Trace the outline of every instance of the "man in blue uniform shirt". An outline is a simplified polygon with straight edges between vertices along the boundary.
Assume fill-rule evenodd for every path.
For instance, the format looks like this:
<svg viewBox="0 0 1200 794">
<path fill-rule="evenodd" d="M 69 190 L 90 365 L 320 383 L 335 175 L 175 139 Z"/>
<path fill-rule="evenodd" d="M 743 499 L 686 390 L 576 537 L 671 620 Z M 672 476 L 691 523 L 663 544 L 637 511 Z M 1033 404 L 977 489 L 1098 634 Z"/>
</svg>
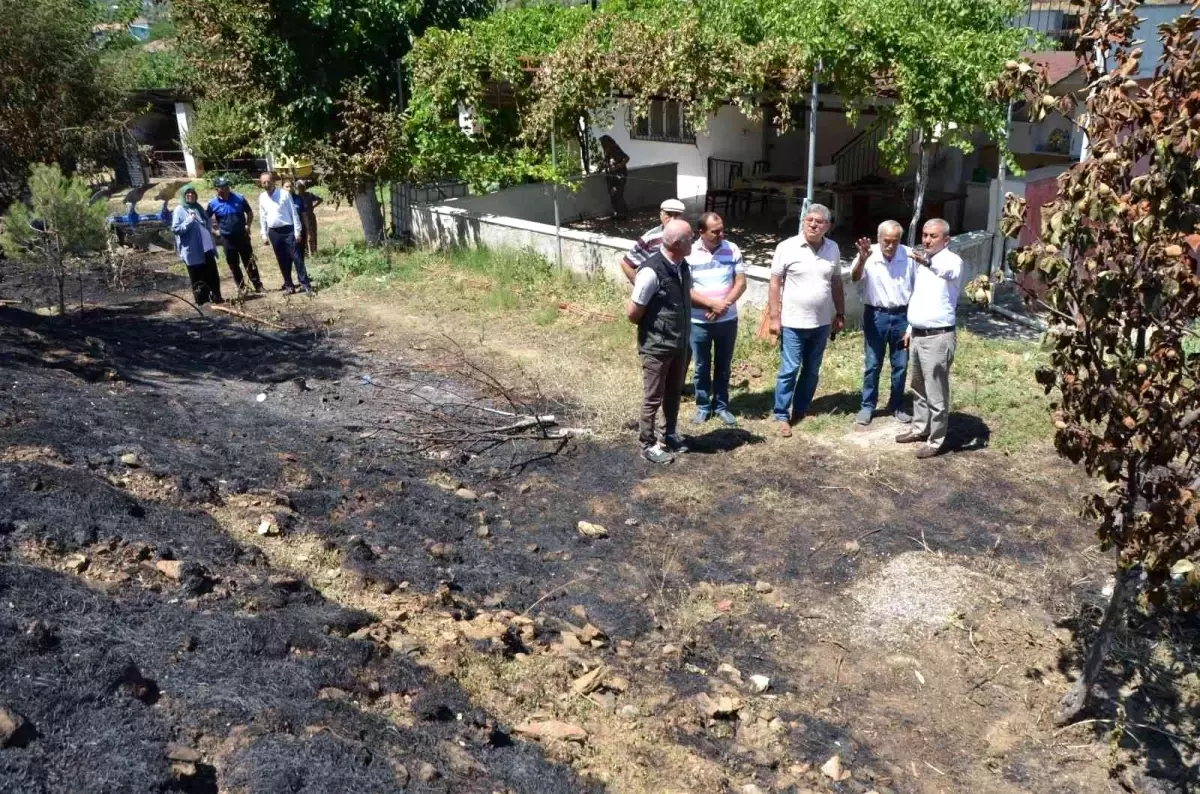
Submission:
<svg viewBox="0 0 1200 794">
<path fill-rule="evenodd" d="M 218 194 L 208 204 L 207 211 L 214 224 L 214 233 L 219 235 L 228 265 L 240 292 L 245 290 L 244 279 L 240 264 L 244 263 L 255 292 L 262 292 L 263 288 L 248 231 L 249 225 L 253 220 L 253 212 L 248 202 L 243 196 L 232 191 L 228 180 L 222 176 L 213 181 Z"/>
</svg>

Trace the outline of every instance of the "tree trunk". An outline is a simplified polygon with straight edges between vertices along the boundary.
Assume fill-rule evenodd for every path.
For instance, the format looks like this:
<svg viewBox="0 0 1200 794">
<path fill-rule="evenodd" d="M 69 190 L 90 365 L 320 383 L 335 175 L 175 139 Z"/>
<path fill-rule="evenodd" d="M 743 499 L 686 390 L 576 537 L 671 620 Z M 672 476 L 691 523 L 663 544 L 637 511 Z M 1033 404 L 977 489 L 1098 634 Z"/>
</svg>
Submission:
<svg viewBox="0 0 1200 794">
<path fill-rule="evenodd" d="M 925 144 L 924 130 L 919 133 L 919 142 L 920 148 L 918 168 L 915 179 L 915 186 L 913 204 L 913 213 L 908 232 L 908 243 L 910 247 L 916 244 L 930 167 L 930 147 Z"/>
<path fill-rule="evenodd" d="M 1113 592 L 1096 635 L 1088 652 L 1081 674 L 1068 692 L 1060 701 L 1055 717 L 1056 723 L 1062 725 L 1075 721 L 1089 705 L 1093 688 L 1115 638 L 1115 634 L 1124 616 L 1124 609 L 1136 572 L 1122 570 L 1118 563 Z"/>
<path fill-rule="evenodd" d="M 384 239 L 384 221 L 382 208 L 376 192 L 376 184 L 374 179 L 367 179 L 354 197 L 354 205 L 360 220 L 363 231 L 365 243 L 369 246 L 377 246 L 382 244 Z"/>
</svg>

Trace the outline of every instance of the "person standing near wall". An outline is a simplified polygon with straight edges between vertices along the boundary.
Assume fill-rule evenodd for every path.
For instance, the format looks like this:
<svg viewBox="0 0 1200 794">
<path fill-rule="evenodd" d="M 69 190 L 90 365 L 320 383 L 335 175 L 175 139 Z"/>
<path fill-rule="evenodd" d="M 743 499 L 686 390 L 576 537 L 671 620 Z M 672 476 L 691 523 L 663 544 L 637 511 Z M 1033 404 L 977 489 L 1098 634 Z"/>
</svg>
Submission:
<svg viewBox="0 0 1200 794">
<path fill-rule="evenodd" d="M 831 213 L 824 205 L 811 204 L 804 217 L 801 234 L 783 241 L 776 249 L 771 268 L 768 309 L 771 334 L 781 336 L 782 360 L 777 380 L 773 413 L 782 437 L 792 437 L 791 425 L 801 420 L 807 411 L 817 388 L 824 352 L 831 333 L 839 332 L 845 325 L 844 295 L 839 263 L 840 253 L 837 244 L 826 236 L 831 224 Z"/>
<path fill-rule="evenodd" d="M 629 210 L 624 197 L 628 176 L 629 157 L 610 135 L 601 135 L 598 142 L 602 150 L 600 168 L 606 175 L 606 183 L 615 219 L 621 219 L 628 216 Z"/>
<path fill-rule="evenodd" d="M 916 265 L 907 247 L 900 244 L 904 230 L 898 222 L 889 219 L 878 226 L 878 243 L 873 246 L 866 237 L 857 241 L 858 254 L 852 268 L 851 279 L 857 286 L 864 308 L 863 322 L 864 340 L 864 371 L 861 404 L 855 423 L 861 426 L 869 425 L 873 419 L 877 404 L 880 377 L 885 354 L 890 357 L 891 381 L 888 411 L 901 423 L 911 422 L 911 417 L 903 410 L 908 364 L 908 351 L 903 340 L 907 330 L 907 313 L 914 282 Z"/>
<path fill-rule="evenodd" d="M 274 174 L 265 171 L 260 177 L 259 216 L 262 241 L 271 245 L 283 278 L 283 291 L 290 293 L 297 291 L 292 279 L 293 264 L 302 288 L 307 294 L 312 292 L 302 254 L 298 251 L 297 233 L 302 231 L 302 221 L 295 207 L 291 194 L 276 187 Z"/>
<path fill-rule="evenodd" d="M 625 255 L 620 264 L 622 271 L 630 283 L 634 282 L 638 270 L 644 262 L 659 250 L 663 237 L 665 226 L 672 220 L 681 217 L 685 211 L 685 206 L 681 200 L 672 198 L 665 200 L 660 204 L 659 225 L 647 231 L 639 237 L 635 244 Z"/>
<path fill-rule="evenodd" d="M 702 424 L 714 416 L 728 426 L 735 426 L 738 421 L 729 409 L 729 389 L 732 359 L 738 331 L 738 300 L 746 289 L 746 269 L 740 249 L 733 243 L 725 239 L 723 218 L 715 212 L 707 212 L 700 216 L 698 223 L 699 237 L 693 245 L 687 261 L 694 281 L 691 291 L 692 309 L 692 356 L 695 366 L 694 374 L 696 405 L 695 424 Z"/>
<path fill-rule="evenodd" d="M 666 224 L 660 249 L 645 261 L 639 271 L 625 312 L 629 321 L 637 325 L 638 348 L 642 365 L 644 390 L 639 432 L 643 458 L 657 464 L 670 464 L 674 459 L 674 453 L 685 449 L 677 430 L 682 385 L 687 366 L 691 331 L 691 300 L 692 280 L 687 258 L 692 246 L 692 227 L 683 219 L 674 219 Z M 656 432 L 656 418 L 660 407 L 665 417 L 661 435 Z"/>
<path fill-rule="evenodd" d="M 960 290 L 962 259 L 948 248 L 951 228 L 944 219 L 930 219 L 922 229 L 923 252 L 911 254 L 918 264 L 908 311 L 909 330 L 904 340 L 910 347 L 914 409 L 912 427 L 895 438 L 901 444 L 923 442 L 916 455 L 921 460 L 941 455 L 948 432 L 950 408 L 950 371 L 956 351 L 956 307 Z"/>
</svg>

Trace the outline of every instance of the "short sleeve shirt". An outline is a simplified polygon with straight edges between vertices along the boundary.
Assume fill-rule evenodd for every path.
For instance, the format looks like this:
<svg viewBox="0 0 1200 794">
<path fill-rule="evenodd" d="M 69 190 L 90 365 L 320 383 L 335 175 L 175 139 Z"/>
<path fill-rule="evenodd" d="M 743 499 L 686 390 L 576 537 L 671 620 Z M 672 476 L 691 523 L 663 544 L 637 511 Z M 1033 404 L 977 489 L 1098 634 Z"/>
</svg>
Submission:
<svg viewBox="0 0 1200 794">
<path fill-rule="evenodd" d="M 815 251 L 801 234 L 783 241 L 775 250 L 770 274 L 783 277 L 781 325 L 788 328 L 809 329 L 831 324 L 835 313 L 832 295 L 832 280 L 840 277 L 840 252 L 836 243 L 826 238 Z"/>
<path fill-rule="evenodd" d="M 207 206 L 208 215 L 217 219 L 219 230 L 223 236 L 238 235 L 246 233 L 245 213 L 249 208 L 248 202 L 241 194 L 231 193 L 228 199 L 223 199 L 219 196 L 214 197 Z"/>
<path fill-rule="evenodd" d="M 697 239 L 693 246 L 691 254 L 687 257 L 693 280 L 693 290 L 706 298 L 714 300 L 723 300 L 733 289 L 736 275 L 745 273 L 746 269 L 740 250 L 736 245 L 726 240 L 714 251 L 709 251 L 702 240 Z M 706 323 L 706 308 L 694 307 L 692 311 L 692 322 L 697 323 Z M 714 322 L 725 322 L 737 319 L 737 305 L 733 304 L 726 313 Z"/>
<path fill-rule="evenodd" d="M 643 234 L 624 257 L 625 262 L 636 270 L 652 255 L 659 249 L 663 237 L 664 227 L 660 225 Z"/>
</svg>

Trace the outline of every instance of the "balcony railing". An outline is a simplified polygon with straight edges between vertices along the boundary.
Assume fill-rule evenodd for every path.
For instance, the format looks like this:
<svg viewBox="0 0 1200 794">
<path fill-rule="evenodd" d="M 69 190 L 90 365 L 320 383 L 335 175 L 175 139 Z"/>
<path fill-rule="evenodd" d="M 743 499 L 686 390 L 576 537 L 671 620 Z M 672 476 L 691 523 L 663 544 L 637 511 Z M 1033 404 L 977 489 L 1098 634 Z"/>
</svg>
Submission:
<svg viewBox="0 0 1200 794">
<path fill-rule="evenodd" d="M 1057 42 L 1061 49 L 1070 49 L 1074 47 L 1080 18 L 1080 6 L 1072 4 L 1069 0 L 1030 0 L 1027 12 L 1014 20 L 1014 26 L 1028 27 Z"/>
</svg>

